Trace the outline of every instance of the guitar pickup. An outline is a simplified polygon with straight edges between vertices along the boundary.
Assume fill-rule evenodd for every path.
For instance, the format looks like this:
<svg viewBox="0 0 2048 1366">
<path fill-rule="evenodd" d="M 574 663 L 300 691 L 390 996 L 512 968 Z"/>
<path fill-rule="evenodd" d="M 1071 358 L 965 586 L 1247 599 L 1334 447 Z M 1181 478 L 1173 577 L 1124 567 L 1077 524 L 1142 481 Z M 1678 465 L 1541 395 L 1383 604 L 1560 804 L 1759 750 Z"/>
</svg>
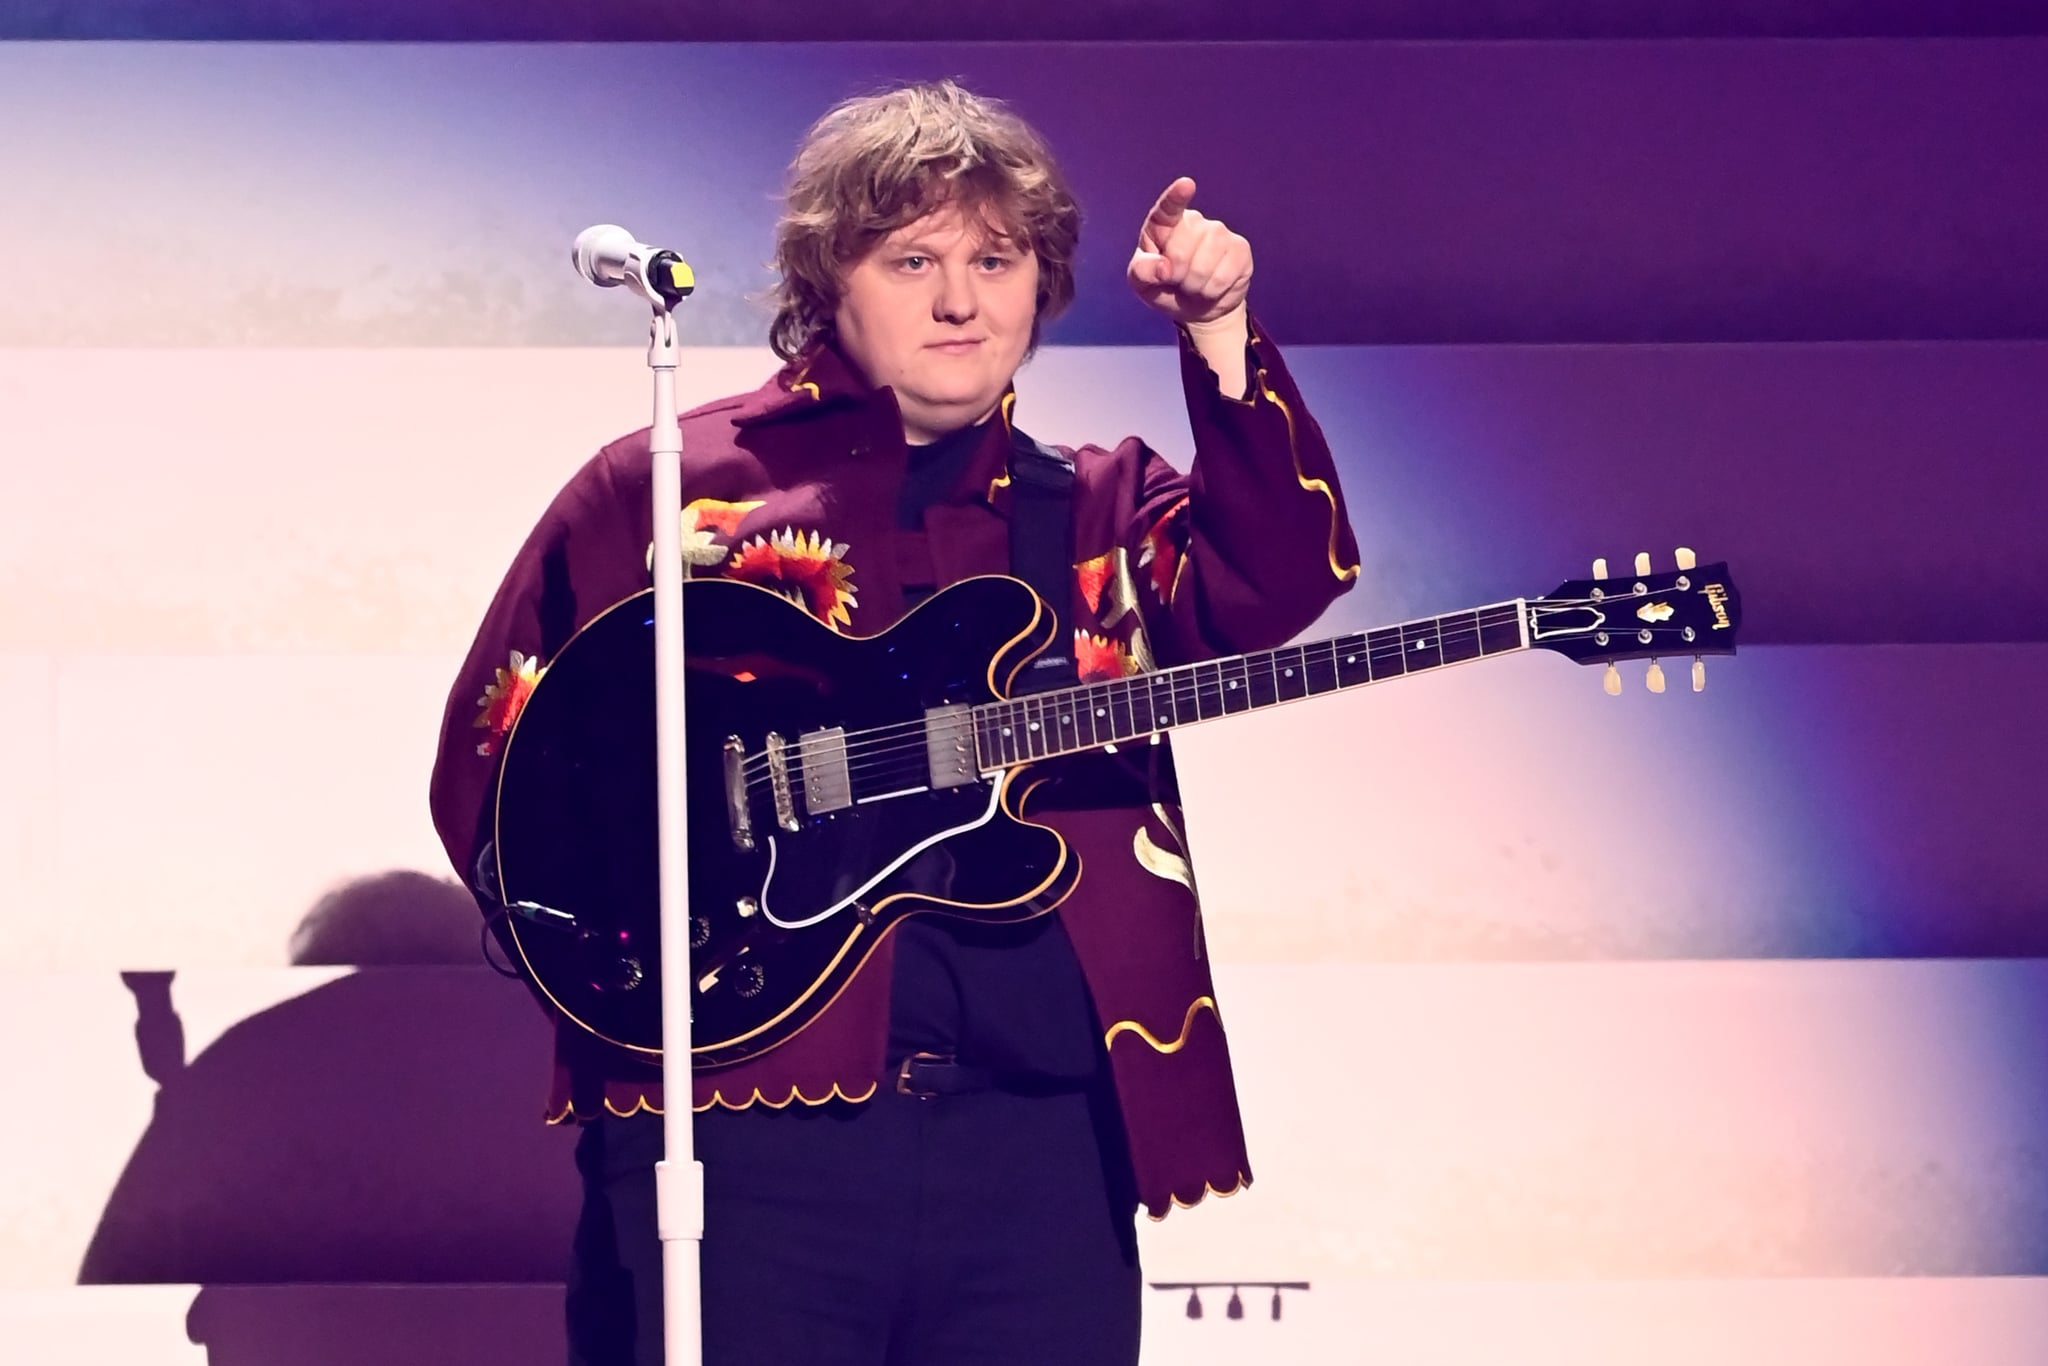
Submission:
<svg viewBox="0 0 2048 1366">
<path fill-rule="evenodd" d="M 795 814 L 787 757 L 787 743 L 780 734 L 771 732 L 766 738 L 765 753 L 777 824 L 784 830 L 795 832 L 802 828 Z"/>
<path fill-rule="evenodd" d="M 977 782 L 980 776 L 976 756 L 972 709 L 966 706 L 948 706 L 928 710 L 925 714 L 925 738 L 931 789 L 942 790 L 964 786 Z"/>
<path fill-rule="evenodd" d="M 853 804 L 844 730 L 836 727 L 806 733 L 799 738 L 800 766 L 804 784 L 804 802 L 807 813 L 814 816 L 845 809 Z"/>
</svg>

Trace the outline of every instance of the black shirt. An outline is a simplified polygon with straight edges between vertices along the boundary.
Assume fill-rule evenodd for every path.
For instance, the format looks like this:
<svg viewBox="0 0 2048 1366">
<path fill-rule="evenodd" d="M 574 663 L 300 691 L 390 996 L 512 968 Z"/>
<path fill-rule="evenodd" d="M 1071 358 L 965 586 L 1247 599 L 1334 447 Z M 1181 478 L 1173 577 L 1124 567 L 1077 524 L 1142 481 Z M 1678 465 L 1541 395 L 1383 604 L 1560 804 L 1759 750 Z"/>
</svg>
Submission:
<svg viewBox="0 0 2048 1366">
<path fill-rule="evenodd" d="M 1089 995 L 1072 945 L 1056 914 L 1047 914 L 1019 924 L 984 925 L 935 912 L 911 915 L 897 926 L 889 1046 L 891 1063 L 918 1051 L 952 1056 L 969 1065 L 1048 1078 L 1081 1079 L 1099 1070 L 1098 1029 Z M 915 533 L 924 529 L 924 511 L 955 485 L 982 436 L 982 427 L 969 427 L 909 449 L 909 467 L 896 504 L 898 529 Z M 905 610 L 927 598 L 937 585 L 905 583 Z"/>
</svg>

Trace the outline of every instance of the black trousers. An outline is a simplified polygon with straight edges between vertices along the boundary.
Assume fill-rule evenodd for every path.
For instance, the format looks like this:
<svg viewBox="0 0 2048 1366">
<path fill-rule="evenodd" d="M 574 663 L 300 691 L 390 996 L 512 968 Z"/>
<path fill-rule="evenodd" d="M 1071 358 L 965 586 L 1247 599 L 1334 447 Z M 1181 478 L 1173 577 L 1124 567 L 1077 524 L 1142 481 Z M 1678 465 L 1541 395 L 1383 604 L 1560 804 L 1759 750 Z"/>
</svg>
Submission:
<svg viewBox="0 0 2048 1366">
<path fill-rule="evenodd" d="M 926 1099 L 897 1095 L 886 1086 L 869 1102 L 705 1112 L 695 1118 L 695 1144 L 707 1178 L 701 1307 L 705 1366 L 1045 1366 L 1134 1366 L 1138 1356 L 1141 1283 L 1128 1164 L 1112 1098 L 1099 1092 L 1028 1097 L 995 1090 Z M 661 1252 L 656 1232 L 653 1165 L 662 1152 L 661 1117 L 645 1113 L 629 1119 L 607 1116 L 584 1129 L 576 1154 L 585 1189 L 568 1292 L 569 1359 L 574 1366 L 659 1366 L 663 1356 Z"/>
</svg>

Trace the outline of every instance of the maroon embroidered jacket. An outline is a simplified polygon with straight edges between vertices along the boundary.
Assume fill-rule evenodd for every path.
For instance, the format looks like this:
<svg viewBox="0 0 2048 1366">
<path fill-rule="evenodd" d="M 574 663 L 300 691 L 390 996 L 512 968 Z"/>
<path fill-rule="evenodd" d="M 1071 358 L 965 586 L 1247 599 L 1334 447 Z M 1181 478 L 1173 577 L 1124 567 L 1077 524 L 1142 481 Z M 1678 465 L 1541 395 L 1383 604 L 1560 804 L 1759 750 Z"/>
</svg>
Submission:
<svg viewBox="0 0 2048 1366">
<path fill-rule="evenodd" d="M 1182 333 L 1181 368 L 1196 451 L 1185 475 L 1137 439 L 1074 449 L 1074 654 L 1083 681 L 1280 645 L 1312 623 L 1357 578 L 1358 557 L 1328 448 L 1277 352 L 1253 327 L 1250 397 L 1231 400 Z M 730 576 L 784 592 L 834 628 L 860 636 L 886 629 L 903 611 L 903 586 L 1007 572 L 1011 393 L 950 492 L 927 511 L 922 535 L 897 530 L 894 504 L 909 458 L 893 393 L 870 388 L 830 343 L 815 345 L 754 393 L 709 404 L 684 416 L 683 552 L 690 574 Z M 1153 1216 L 1250 1181 L 1226 1040 L 1207 966 L 1191 867 L 1168 765 L 1167 789 L 1150 801 L 1108 806 L 1034 795 L 1024 814 L 1058 830 L 1081 858 L 1081 881 L 1059 910 L 1101 1020 L 1141 1199 Z M 547 662 L 588 619 L 652 583 L 649 445 L 645 429 L 605 447 L 569 481 L 534 528 L 491 604 L 447 704 L 430 799 L 437 828 L 455 867 L 471 882 L 501 741 Z M 886 938 L 848 988 L 807 1030 L 765 1056 L 694 1076 L 696 1108 L 868 1098 L 883 1074 L 892 958 Z M 558 1019 L 552 1122 L 661 1106 L 659 1066 Z"/>
</svg>

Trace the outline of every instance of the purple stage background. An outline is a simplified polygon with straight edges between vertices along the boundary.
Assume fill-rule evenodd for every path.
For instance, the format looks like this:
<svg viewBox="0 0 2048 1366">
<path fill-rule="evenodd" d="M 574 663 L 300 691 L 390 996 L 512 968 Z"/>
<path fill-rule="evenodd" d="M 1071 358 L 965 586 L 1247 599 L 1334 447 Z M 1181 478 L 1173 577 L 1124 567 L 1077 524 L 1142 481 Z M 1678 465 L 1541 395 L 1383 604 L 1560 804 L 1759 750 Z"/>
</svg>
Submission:
<svg viewBox="0 0 2048 1366">
<path fill-rule="evenodd" d="M 0 38 L 211 37 L 308 42 L 0 42 L 0 347 L 0 705 L 43 722 L 0 738 L 0 844 L 25 1001 L 88 1002 L 55 1039 L 18 1091 L 109 1120 L 15 1164 L 79 1162 L 80 1208 L 12 1207 L 0 1271 L 57 1255 L 62 1280 L 546 1280 L 569 1199 L 560 1134 L 521 1131 L 460 1185 L 467 1144 L 538 1109 L 539 1029 L 514 987 L 425 962 L 474 961 L 423 817 L 433 707 L 503 561 L 559 478 L 642 412 L 639 318 L 568 270 L 574 232 L 606 220 L 683 249 L 699 271 L 685 336 L 720 379 L 764 365 L 766 258 L 780 170 L 804 124 L 836 98 L 898 78 L 950 74 L 1015 102 L 1062 151 L 1088 216 L 1077 303 L 1020 382 L 1023 424 L 1056 441 L 1142 433 L 1185 456 L 1165 332 L 1121 284 L 1129 240 L 1159 187 L 1182 172 L 1259 253 L 1253 297 L 1338 452 L 1365 570 L 1316 635 L 1498 600 L 1683 544 L 1731 564 L 1749 615 L 1743 655 L 1711 665 L 1708 690 L 1603 698 L 1596 673 L 1548 660 L 1469 670 L 1185 749 L 1220 970 L 1241 972 L 1247 1088 L 1275 1159 L 1265 1192 L 1171 1225 L 1188 1273 L 1314 1226 L 1317 1266 L 1370 1276 L 2048 1276 L 2043 964 L 2048 955 L 2048 547 L 2048 17 L 2038 5 L 1513 3 L 1301 5 L 1262 28 L 1221 4 L 988 7 L 931 18 L 954 43 L 496 43 L 495 38 L 752 37 L 778 7 L 242 5 L 226 18 L 140 2 L 13 8 Z M 368 937 L 321 958 L 286 950 L 303 916 L 354 896 Z M 272 1188 L 279 1227 L 223 1224 L 190 1171 Z M 817 6 L 811 37 L 900 35 L 909 8 Z M 1150 35 L 1346 39 L 1107 45 L 966 38 L 1087 36 L 1119 22 Z M 1342 1047 L 1346 993 L 1370 994 L 1371 1047 Z M 307 982 L 308 962 L 386 963 L 387 971 Z M 1318 1066 L 1352 1106 L 1322 1134 Z M 322 1182 L 263 1164 L 291 1150 L 319 1154 Z M 1383 1183 L 1338 1211 L 1318 1181 Z M 513 1049 L 438 1090 L 471 1049 Z"/>
</svg>

